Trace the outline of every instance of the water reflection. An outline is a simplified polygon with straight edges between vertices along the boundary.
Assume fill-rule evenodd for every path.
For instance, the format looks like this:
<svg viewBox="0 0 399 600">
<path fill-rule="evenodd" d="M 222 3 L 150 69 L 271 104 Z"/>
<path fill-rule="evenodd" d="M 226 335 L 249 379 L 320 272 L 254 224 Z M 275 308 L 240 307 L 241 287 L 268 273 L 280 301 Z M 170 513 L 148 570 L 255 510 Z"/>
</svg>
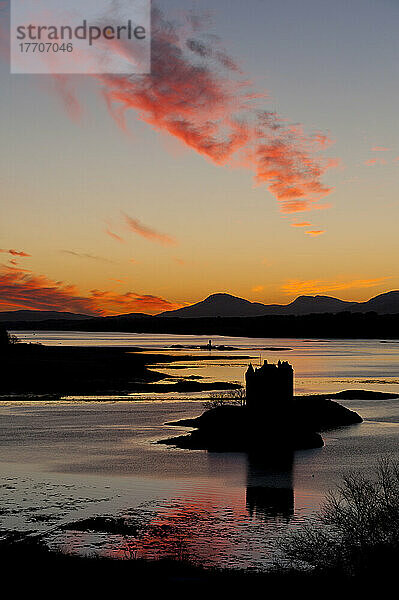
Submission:
<svg viewBox="0 0 399 600">
<path fill-rule="evenodd" d="M 324 433 L 326 445 L 323 449 L 296 452 L 294 505 L 292 455 L 275 457 L 272 462 L 241 454 L 194 452 L 166 448 L 152 442 L 167 436 L 163 423 L 198 416 L 203 410 L 197 403 L 209 394 L 201 393 L 182 394 L 140 394 L 140 399 L 148 402 L 126 402 L 127 398 L 137 400 L 139 396 L 124 396 L 125 402 L 101 402 L 5 403 L 0 407 L 2 422 L 1 457 L 3 474 L 1 526 L 26 530 L 51 531 L 50 539 L 54 545 L 72 552 L 105 553 L 123 558 L 139 556 L 156 559 L 161 556 L 188 557 L 200 564 L 241 568 L 264 566 L 275 551 L 274 541 L 318 509 L 326 491 L 336 484 L 342 474 L 358 468 L 367 473 L 376 456 L 383 454 L 398 458 L 397 430 L 398 400 L 346 401 L 347 407 L 360 413 L 365 420 L 363 426 Z M 380 344 L 377 340 L 345 341 L 258 340 L 237 338 L 234 342 L 241 350 L 229 353 L 227 361 L 190 361 L 165 368 L 172 375 L 231 381 L 241 379 L 245 365 L 240 357 L 243 353 L 260 358 L 253 346 L 290 345 L 289 359 L 298 373 L 296 393 L 325 392 L 364 388 L 377 391 L 399 391 L 399 345 Z M 105 514 L 118 518 L 123 517 L 138 524 L 138 535 L 112 535 L 106 532 L 78 532 L 51 528 L 57 524 Z M 166 341 L 158 336 L 136 336 L 136 344 L 153 349 L 177 340 L 171 336 Z M 109 345 L 119 345 L 118 334 L 105 334 Z M 276 356 L 263 349 L 262 359 L 276 360 Z M 99 344 L 99 334 L 88 339 L 94 346 Z M 51 343 L 70 344 L 71 339 L 61 338 Z M 51 486 L 42 484 L 41 477 L 49 479 Z M 132 344 L 133 335 L 129 335 L 126 344 Z M 74 344 L 81 334 L 75 334 Z"/>
<path fill-rule="evenodd" d="M 294 516 L 293 462 L 293 452 L 287 452 L 271 458 L 266 463 L 258 458 L 250 455 L 248 456 L 247 471 L 246 506 L 250 517 L 260 520 L 269 520 L 273 518 L 280 521 L 289 522 Z"/>
<path fill-rule="evenodd" d="M 125 507 L 115 518 L 126 521 L 126 532 L 115 535 L 100 531 L 63 531 L 63 549 L 68 552 L 95 552 L 121 559 L 140 558 L 155 560 L 162 558 L 187 559 L 196 564 L 216 566 L 263 568 L 273 559 L 276 541 L 287 529 L 294 519 L 293 453 L 279 453 L 275 457 L 266 459 L 241 453 L 206 453 L 206 459 L 210 473 L 218 473 L 218 477 L 211 480 L 200 477 L 193 487 L 184 488 L 179 486 L 163 501 L 148 501 L 134 508 Z M 136 536 L 131 533 L 132 523 L 137 530 Z M 54 545 L 62 541 L 53 538 Z"/>
</svg>

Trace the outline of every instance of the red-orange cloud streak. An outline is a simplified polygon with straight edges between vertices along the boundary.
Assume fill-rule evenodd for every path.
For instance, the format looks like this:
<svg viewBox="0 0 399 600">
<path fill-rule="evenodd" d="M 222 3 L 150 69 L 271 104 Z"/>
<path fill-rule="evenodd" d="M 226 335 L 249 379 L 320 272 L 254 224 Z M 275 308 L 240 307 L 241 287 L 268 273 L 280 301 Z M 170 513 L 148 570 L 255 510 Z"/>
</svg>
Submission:
<svg viewBox="0 0 399 600">
<path fill-rule="evenodd" d="M 106 234 L 112 238 L 113 239 L 121 243 L 125 243 L 125 240 L 119 235 L 110 230 L 109 227 L 106 227 L 105 230 Z"/>
<path fill-rule="evenodd" d="M 306 280 L 300 280 L 292 279 L 287 281 L 285 285 L 281 288 L 283 292 L 291 295 L 306 294 L 322 294 L 349 289 L 358 289 L 376 287 L 392 277 L 379 277 L 381 278 L 367 279 L 360 279 L 345 281 Z"/>
<path fill-rule="evenodd" d="M 334 166 L 335 162 L 315 155 L 332 143 L 327 136 L 319 132 L 307 135 L 300 125 L 291 125 L 274 112 L 265 111 L 261 104 L 266 95 L 254 92 L 249 81 L 245 80 L 235 62 L 214 41 L 212 46 L 203 40 L 198 26 L 188 33 L 188 25 L 180 27 L 166 20 L 156 7 L 152 15 L 152 70 L 150 75 L 92 75 L 98 81 L 109 110 L 119 126 L 126 129 L 125 114 L 129 109 L 135 111 L 139 118 L 157 131 L 166 132 L 216 164 L 245 167 L 253 172 L 257 183 L 265 184 L 279 202 L 282 213 L 291 213 L 328 207 L 315 203 L 332 190 L 320 180 L 327 169 Z M 125 45 L 118 47 L 119 42 L 114 40 L 113 51 L 126 55 L 127 49 Z M 67 87 L 68 108 L 73 103 L 71 98 L 72 88 Z M 65 79 L 62 79 L 63 97 L 65 101 Z"/>
<path fill-rule="evenodd" d="M 325 230 L 310 230 L 306 232 L 306 234 L 315 237 L 313 236 L 318 236 L 324 234 L 325 232 Z"/>
<path fill-rule="evenodd" d="M 31 257 L 31 255 L 23 251 L 18 251 L 14 249 L 10 249 L 8 250 L 4 249 L 0 249 L 0 253 L 7 253 L 13 256 L 17 256 L 22 258 L 27 257 Z"/>
<path fill-rule="evenodd" d="M 119 293 L 94 289 L 87 295 L 82 294 L 76 286 L 54 281 L 42 275 L 38 275 L 23 269 L 7 266 L 3 266 L 0 272 L 0 309 L 7 310 L 26 308 L 37 310 L 55 310 L 77 312 L 93 316 L 104 316 L 123 313 L 135 312 L 143 310 L 152 313 L 178 308 L 182 305 L 170 302 L 163 298 L 148 294 L 141 294 L 134 292 Z"/>
<path fill-rule="evenodd" d="M 163 245 L 172 245 L 172 246 L 177 244 L 176 240 L 170 236 L 159 232 L 143 224 L 137 219 L 135 219 L 124 213 L 123 214 L 126 223 L 130 230 L 139 235 L 145 238 L 159 243 Z"/>
</svg>

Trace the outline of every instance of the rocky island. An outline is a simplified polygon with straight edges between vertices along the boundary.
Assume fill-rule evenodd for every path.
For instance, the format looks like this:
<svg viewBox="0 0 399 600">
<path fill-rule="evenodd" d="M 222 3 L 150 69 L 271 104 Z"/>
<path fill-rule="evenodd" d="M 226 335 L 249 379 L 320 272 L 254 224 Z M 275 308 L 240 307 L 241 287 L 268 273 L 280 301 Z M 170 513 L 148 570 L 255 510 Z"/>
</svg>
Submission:
<svg viewBox="0 0 399 600">
<path fill-rule="evenodd" d="M 329 429 L 360 423 L 362 419 L 357 413 L 348 409 L 334 401 L 325 395 L 315 396 L 293 396 L 293 368 L 288 362 L 269 363 L 265 362 L 262 367 L 255 369 L 250 365 L 246 373 L 246 401 L 241 405 L 222 405 L 209 409 L 197 418 L 168 423 L 170 425 L 195 428 L 190 434 L 169 438 L 158 442 L 186 449 L 198 449 L 223 452 L 245 452 L 269 455 L 283 449 L 289 451 L 322 447 L 324 444 L 321 433 Z"/>
</svg>

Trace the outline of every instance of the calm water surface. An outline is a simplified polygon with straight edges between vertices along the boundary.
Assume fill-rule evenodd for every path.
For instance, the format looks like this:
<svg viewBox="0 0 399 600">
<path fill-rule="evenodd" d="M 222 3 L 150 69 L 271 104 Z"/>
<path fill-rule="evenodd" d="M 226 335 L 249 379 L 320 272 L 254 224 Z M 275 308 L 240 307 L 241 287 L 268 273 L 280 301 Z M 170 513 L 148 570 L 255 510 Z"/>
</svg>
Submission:
<svg viewBox="0 0 399 600">
<path fill-rule="evenodd" d="M 345 401 L 345 405 L 361 414 L 365 423 L 325 433 L 325 448 L 296 453 L 293 463 L 267 468 L 243 454 L 186 451 L 155 444 L 157 440 L 186 431 L 163 423 L 200 414 L 206 393 L 188 395 L 151 393 L 121 397 L 107 402 L 85 401 L 83 397 L 67 398 L 56 403 L 0 402 L 1 528 L 45 533 L 47 542 L 70 552 L 107 553 L 120 557 L 143 556 L 154 558 L 161 556 L 187 557 L 201 564 L 261 568 L 267 566 L 274 556 L 275 539 L 301 524 L 318 509 L 326 491 L 346 473 L 354 468 L 366 472 L 383 455 L 398 459 L 399 400 Z M 190 375 L 206 381 L 241 381 L 249 359 L 238 358 L 246 355 L 253 361 L 287 359 L 294 365 L 297 393 L 363 389 L 399 392 L 399 344 L 368 340 L 303 340 L 212 337 L 212 343 L 237 348 L 219 353 L 223 360 L 211 360 L 219 351 L 170 348 L 175 345 L 198 346 L 208 342 L 206 337 L 165 335 L 62 332 L 17 332 L 18 337 L 47 344 L 135 346 L 146 350 L 207 356 L 210 360 L 179 362 L 161 366 L 170 379 Z M 63 524 L 97 515 L 122 515 L 137 525 L 140 533 L 135 538 L 67 531 L 60 528 Z"/>
</svg>

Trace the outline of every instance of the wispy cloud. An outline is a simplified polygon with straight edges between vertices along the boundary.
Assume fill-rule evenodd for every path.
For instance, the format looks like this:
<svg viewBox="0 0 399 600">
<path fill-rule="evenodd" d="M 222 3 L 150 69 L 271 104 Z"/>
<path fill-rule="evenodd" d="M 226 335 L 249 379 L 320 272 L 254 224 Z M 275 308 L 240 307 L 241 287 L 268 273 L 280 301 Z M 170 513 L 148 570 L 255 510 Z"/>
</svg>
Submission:
<svg viewBox="0 0 399 600">
<path fill-rule="evenodd" d="M 265 286 L 261 285 L 256 285 L 258 286 L 254 286 L 251 290 L 252 292 L 257 293 L 258 293 L 264 290 L 265 288 Z"/>
<path fill-rule="evenodd" d="M 266 94 L 255 91 L 233 59 L 227 55 L 215 37 L 209 42 L 208 30 L 200 28 L 200 20 L 190 19 L 180 25 L 166 20 L 158 9 L 154 7 L 152 18 L 152 75 L 93 75 L 100 85 L 101 95 L 118 125 L 126 130 L 125 115 L 128 110 L 134 111 L 140 119 L 156 130 L 167 133 L 217 165 L 241 166 L 252 172 L 258 184 L 264 184 L 277 200 L 284 214 L 328 207 L 317 203 L 333 189 L 321 182 L 326 170 L 337 164 L 332 160 L 319 155 L 331 142 L 328 136 L 318 131 L 308 134 L 300 124 L 293 125 L 275 112 L 265 109 Z M 70 111 L 72 87 L 66 88 L 63 78 L 60 91 Z M 114 42 L 114 51 L 118 52 L 118 41 Z M 126 46 L 120 47 L 119 51 L 126 53 Z M 137 234 L 141 226 L 136 224 Z M 189 28 L 195 22 L 195 27 Z"/>
<path fill-rule="evenodd" d="M 105 229 L 106 234 L 112 238 L 113 239 L 121 243 L 125 243 L 125 240 L 119 235 L 110 230 L 109 226 L 108 228 L 107 226 Z"/>
<path fill-rule="evenodd" d="M 311 226 L 311 223 L 309 222 L 303 221 L 305 222 L 291 223 L 292 228 L 293 227 L 304 227 Z"/>
<path fill-rule="evenodd" d="M 371 151 L 376 152 L 387 152 L 391 150 L 392 149 L 382 146 L 375 146 L 371 148 Z"/>
<path fill-rule="evenodd" d="M 60 251 L 61 253 L 69 255 L 77 258 L 84 259 L 88 259 L 103 262 L 109 263 L 113 263 L 115 262 L 111 260 L 104 257 L 103 257 L 88 253 L 74 251 L 72 250 L 65 250 L 65 249 Z"/>
<path fill-rule="evenodd" d="M 373 158 L 365 161 L 364 164 L 367 166 L 383 165 L 387 164 L 386 160 L 381 158 Z"/>
<path fill-rule="evenodd" d="M 62 74 L 54 74 L 51 81 L 46 78 L 45 82 L 53 85 L 61 99 L 65 108 L 71 119 L 77 122 L 81 121 L 83 114 L 83 109 L 82 105 L 78 100 L 76 94 L 76 80 Z"/>
<path fill-rule="evenodd" d="M 31 257 L 31 255 L 23 251 L 18 251 L 14 249 L 10 249 L 8 250 L 4 249 L 0 249 L 0 253 L 5 253 L 9 254 L 13 256 L 17 256 L 22 258 L 27 257 Z"/>
<path fill-rule="evenodd" d="M 138 219 L 135 219 L 124 213 L 122 213 L 126 223 L 129 229 L 133 232 L 151 241 L 159 243 L 163 245 L 170 246 L 178 245 L 175 239 L 168 235 L 155 230 L 146 225 L 142 224 Z"/>
<path fill-rule="evenodd" d="M 311 203 L 306 200 L 287 200 L 281 207 L 281 212 L 287 214 L 295 213 L 300 212 L 306 212 L 316 210 L 324 210 L 330 208 L 331 204 L 327 203 L 319 204 Z"/>
<path fill-rule="evenodd" d="M 294 295 L 308 294 L 312 295 L 329 293 L 349 289 L 354 289 L 369 288 L 377 286 L 392 278 L 390 277 L 379 277 L 381 278 L 365 279 L 359 279 L 344 281 L 308 280 L 289 279 L 281 289 L 285 294 Z"/>
<path fill-rule="evenodd" d="M 306 234 L 312 236 L 317 236 L 321 235 L 325 233 L 325 230 L 309 230 L 311 231 L 306 231 Z"/>
</svg>

